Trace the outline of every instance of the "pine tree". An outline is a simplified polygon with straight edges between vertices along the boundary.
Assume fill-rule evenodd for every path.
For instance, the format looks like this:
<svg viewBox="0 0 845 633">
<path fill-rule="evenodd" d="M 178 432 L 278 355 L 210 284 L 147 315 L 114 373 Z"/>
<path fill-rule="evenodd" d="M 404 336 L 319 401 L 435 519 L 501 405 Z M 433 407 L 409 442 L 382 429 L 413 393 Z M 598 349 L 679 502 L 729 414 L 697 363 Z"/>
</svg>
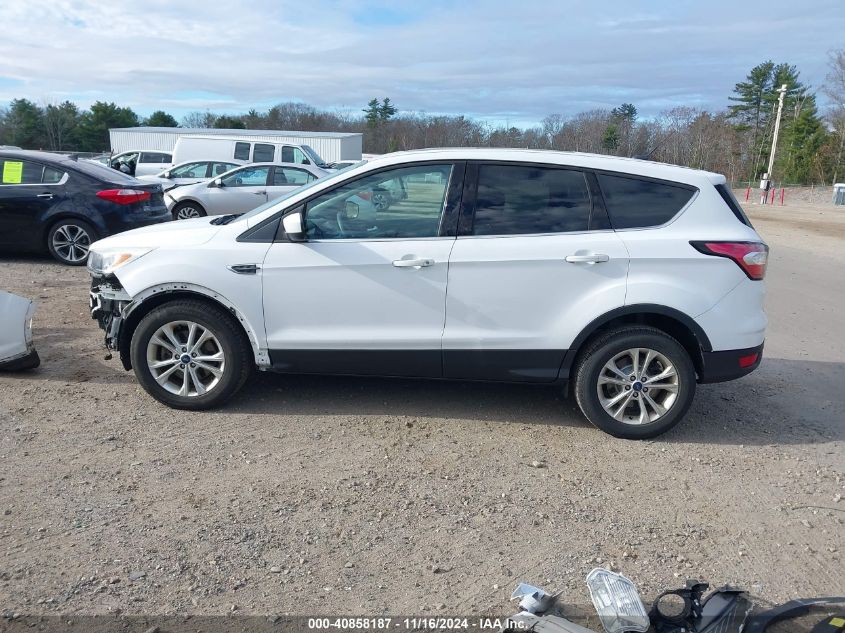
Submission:
<svg viewBox="0 0 845 633">
<path fill-rule="evenodd" d="M 381 107 L 378 98 L 373 98 L 368 102 L 368 106 L 363 110 L 368 127 L 375 128 L 380 119 L 380 111 Z"/>
<path fill-rule="evenodd" d="M 386 97 L 383 101 L 378 111 L 379 119 L 383 122 L 389 120 L 392 116 L 396 114 L 398 110 L 390 101 L 390 99 Z"/>
</svg>

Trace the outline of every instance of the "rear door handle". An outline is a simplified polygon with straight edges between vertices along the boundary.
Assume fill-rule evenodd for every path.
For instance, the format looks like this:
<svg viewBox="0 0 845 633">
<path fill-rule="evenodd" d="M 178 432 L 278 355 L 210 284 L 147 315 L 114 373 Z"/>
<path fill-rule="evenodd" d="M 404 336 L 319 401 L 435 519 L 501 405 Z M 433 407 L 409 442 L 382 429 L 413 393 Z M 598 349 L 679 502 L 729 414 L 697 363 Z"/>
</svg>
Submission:
<svg viewBox="0 0 845 633">
<path fill-rule="evenodd" d="M 252 193 L 255 195 L 265 195 L 266 193 L 266 191 L 257 191 Z"/>
<path fill-rule="evenodd" d="M 51 193 L 41 193 L 43 194 L 39 194 L 35 197 L 46 199 L 52 199 L 55 195 Z"/>
<path fill-rule="evenodd" d="M 565 258 L 565 261 L 569 263 L 587 263 L 592 264 L 597 263 L 608 262 L 610 258 L 605 254 L 585 254 L 583 255 L 570 255 Z"/>
<path fill-rule="evenodd" d="M 418 268 L 431 266 L 436 262 L 432 259 L 418 258 L 420 259 L 402 259 L 392 261 L 394 267 L 409 267 Z"/>
</svg>

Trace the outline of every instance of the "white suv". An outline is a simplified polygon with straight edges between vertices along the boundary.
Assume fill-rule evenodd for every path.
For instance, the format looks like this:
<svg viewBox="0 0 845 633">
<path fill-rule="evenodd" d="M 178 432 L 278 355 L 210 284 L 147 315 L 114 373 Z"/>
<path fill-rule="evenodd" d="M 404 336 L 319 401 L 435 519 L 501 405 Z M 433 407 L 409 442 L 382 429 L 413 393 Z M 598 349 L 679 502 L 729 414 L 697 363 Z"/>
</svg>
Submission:
<svg viewBox="0 0 845 633">
<path fill-rule="evenodd" d="M 162 224 L 123 233 L 92 244 L 88 266 L 92 275 L 91 312 L 106 332 L 105 340 L 153 397 L 174 408 L 203 409 L 220 405 L 241 388 L 253 367 L 283 372 L 395 376 L 569 385 L 587 419 L 608 433 L 627 438 L 652 437 L 674 426 L 689 409 L 697 383 L 724 381 L 745 375 L 760 364 L 766 324 L 763 303 L 767 247 L 749 223 L 721 175 L 650 162 L 584 154 L 502 149 L 443 149 L 391 154 L 317 180 L 242 216 L 231 215 Z M 385 210 L 372 203 L 373 195 L 398 182 L 404 193 Z"/>
</svg>

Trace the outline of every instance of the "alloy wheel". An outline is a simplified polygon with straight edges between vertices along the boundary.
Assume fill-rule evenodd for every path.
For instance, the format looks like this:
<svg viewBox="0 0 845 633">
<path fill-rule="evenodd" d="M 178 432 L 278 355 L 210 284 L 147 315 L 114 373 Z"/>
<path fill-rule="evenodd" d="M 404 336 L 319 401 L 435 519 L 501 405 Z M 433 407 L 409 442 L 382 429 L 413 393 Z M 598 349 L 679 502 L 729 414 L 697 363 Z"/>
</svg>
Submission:
<svg viewBox="0 0 845 633">
<path fill-rule="evenodd" d="M 196 218 L 202 217 L 200 210 L 192 206 L 181 207 L 177 212 L 176 217 L 177 220 Z"/>
<path fill-rule="evenodd" d="M 655 422 L 669 412 L 677 401 L 680 384 L 679 375 L 672 363 L 664 354 L 648 348 L 632 348 L 616 354 L 602 368 L 598 376 L 597 387 L 600 404 L 611 417 L 626 424 L 639 425 Z"/>
<path fill-rule="evenodd" d="M 225 357 L 223 349 L 218 339 L 211 330 L 193 321 L 173 321 L 163 325 L 156 330 L 148 342 L 146 353 L 147 366 L 157 383 L 171 393 L 185 397 L 195 397 L 204 395 L 215 388 L 219 383 L 225 371 Z"/>
<path fill-rule="evenodd" d="M 91 237 L 86 230 L 77 225 L 71 224 L 63 224 L 56 229 L 51 238 L 53 250 L 65 261 L 76 264 L 83 261 L 87 258 L 91 242 Z"/>
</svg>

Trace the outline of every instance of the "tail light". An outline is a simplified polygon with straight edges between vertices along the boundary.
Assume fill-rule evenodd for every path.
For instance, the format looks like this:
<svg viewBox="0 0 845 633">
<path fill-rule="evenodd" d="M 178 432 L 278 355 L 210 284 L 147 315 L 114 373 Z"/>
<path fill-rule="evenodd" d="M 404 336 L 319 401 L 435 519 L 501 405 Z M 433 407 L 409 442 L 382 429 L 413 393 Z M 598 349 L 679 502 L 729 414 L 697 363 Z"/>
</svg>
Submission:
<svg viewBox="0 0 845 633">
<path fill-rule="evenodd" d="M 689 243 L 700 252 L 709 255 L 728 258 L 734 261 L 745 273 L 751 280 L 762 280 L 765 275 L 769 250 L 766 244 L 759 242 L 700 241 L 693 241 Z"/>
<path fill-rule="evenodd" d="M 128 205 L 149 200 L 151 197 L 151 193 L 147 191 L 134 189 L 110 189 L 97 192 L 97 197 L 121 205 Z"/>
<path fill-rule="evenodd" d="M 356 196 L 357 195 L 361 198 L 365 200 L 370 201 L 372 197 L 372 191 L 360 191 L 362 192 L 357 192 Z"/>
</svg>

